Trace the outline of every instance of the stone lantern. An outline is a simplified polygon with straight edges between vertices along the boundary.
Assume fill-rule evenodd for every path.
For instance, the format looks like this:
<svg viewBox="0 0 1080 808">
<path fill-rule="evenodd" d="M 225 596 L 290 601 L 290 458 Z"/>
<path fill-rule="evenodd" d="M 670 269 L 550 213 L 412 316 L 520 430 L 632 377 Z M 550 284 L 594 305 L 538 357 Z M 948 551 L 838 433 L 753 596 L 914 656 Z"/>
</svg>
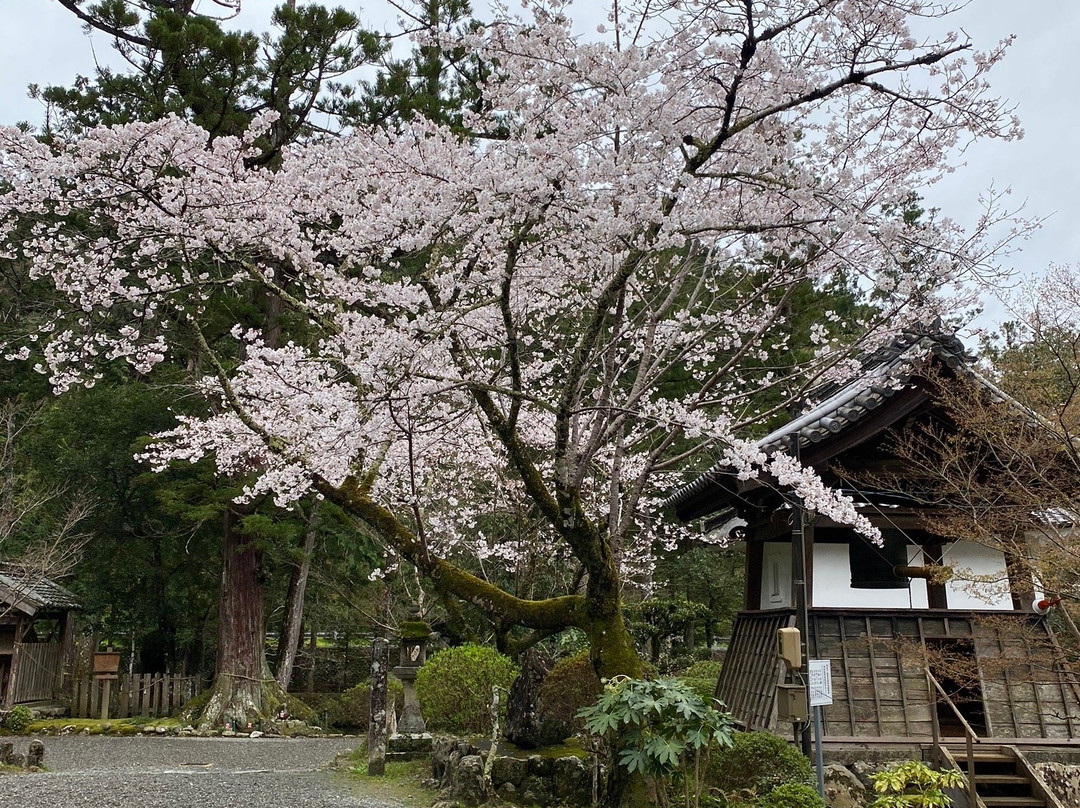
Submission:
<svg viewBox="0 0 1080 808">
<path fill-rule="evenodd" d="M 432 736 L 427 730 L 414 684 L 419 670 L 426 660 L 426 652 L 431 632 L 430 625 L 417 618 L 399 623 L 398 631 L 400 638 L 399 665 L 392 669 L 391 673 L 402 682 L 404 702 L 401 715 L 397 723 L 397 731 L 388 738 L 388 758 L 404 759 L 425 756 L 431 752 Z"/>
</svg>

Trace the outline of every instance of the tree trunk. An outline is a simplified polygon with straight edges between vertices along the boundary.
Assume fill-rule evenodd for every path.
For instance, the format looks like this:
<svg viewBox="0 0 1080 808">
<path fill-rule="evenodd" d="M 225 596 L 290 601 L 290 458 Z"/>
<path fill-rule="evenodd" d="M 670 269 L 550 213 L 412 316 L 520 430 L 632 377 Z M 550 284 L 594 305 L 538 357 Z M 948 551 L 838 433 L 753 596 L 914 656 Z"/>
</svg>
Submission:
<svg viewBox="0 0 1080 808">
<path fill-rule="evenodd" d="M 306 692 L 310 693 L 314 693 L 315 673 L 317 646 L 317 634 L 315 626 L 313 624 L 310 629 L 309 646 L 309 666 L 307 671 Z"/>
<path fill-rule="evenodd" d="M 199 720 L 200 728 L 211 728 L 230 723 L 239 731 L 247 730 L 247 725 L 276 714 L 276 710 L 285 700 L 285 694 L 271 675 L 265 657 L 261 571 L 262 554 L 255 545 L 253 537 L 243 532 L 240 524 L 241 514 L 230 508 L 225 514 L 223 542 L 223 565 L 219 607 L 217 664 L 215 680 L 210 697 Z"/>
<path fill-rule="evenodd" d="M 302 558 L 298 564 L 294 566 L 289 582 L 283 626 L 279 640 L 275 677 L 278 684 L 286 692 L 290 684 L 299 647 L 303 618 L 305 592 L 314 548 L 319 516 L 319 500 L 313 504 L 303 537 Z"/>
<path fill-rule="evenodd" d="M 623 619 L 620 595 L 620 583 L 616 566 L 604 546 L 600 546 L 598 555 L 605 561 L 591 570 L 586 590 L 586 606 L 589 622 L 585 629 L 589 642 L 591 660 L 600 680 L 609 680 L 616 676 L 642 677 L 644 670 L 643 663 Z M 645 778 L 639 773 L 630 774 L 625 767 L 617 764 L 617 755 L 609 763 L 605 793 L 600 797 L 603 808 L 625 808 L 649 804 Z"/>
</svg>

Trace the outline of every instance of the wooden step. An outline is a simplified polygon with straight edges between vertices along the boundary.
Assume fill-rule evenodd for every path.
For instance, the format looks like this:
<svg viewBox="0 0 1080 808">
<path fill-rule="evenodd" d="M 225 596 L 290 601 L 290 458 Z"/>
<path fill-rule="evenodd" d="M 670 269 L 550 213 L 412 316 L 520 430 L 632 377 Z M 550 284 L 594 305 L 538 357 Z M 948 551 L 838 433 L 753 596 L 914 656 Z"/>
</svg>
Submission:
<svg viewBox="0 0 1080 808">
<path fill-rule="evenodd" d="M 1009 785 L 1014 784 L 1019 785 L 1026 784 L 1030 784 L 1029 779 L 1025 776 L 1017 774 L 993 774 L 989 773 L 983 774 L 977 772 L 975 776 L 976 784 L 991 784 L 998 785 L 1007 784 Z"/>
<path fill-rule="evenodd" d="M 984 796 L 980 795 L 980 798 L 987 808 L 1045 808 L 1045 803 L 1040 797 L 1028 796 Z"/>
</svg>

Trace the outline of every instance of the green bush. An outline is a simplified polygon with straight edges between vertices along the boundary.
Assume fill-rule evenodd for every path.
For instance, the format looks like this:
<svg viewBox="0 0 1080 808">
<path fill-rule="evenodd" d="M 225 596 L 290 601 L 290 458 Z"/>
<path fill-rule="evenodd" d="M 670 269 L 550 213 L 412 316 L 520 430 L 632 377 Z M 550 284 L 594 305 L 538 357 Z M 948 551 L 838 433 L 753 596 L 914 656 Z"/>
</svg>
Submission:
<svg viewBox="0 0 1080 808">
<path fill-rule="evenodd" d="M 716 709 L 697 697 L 690 689 L 673 679 L 646 680 L 615 677 L 607 683 L 596 704 L 580 711 L 590 732 L 603 738 L 609 750 L 609 765 L 625 767 L 629 773 L 640 772 L 650 779 L 658 793 L 663 794 L 667 785 L 681 786 L 683 805 L 698 808 L 702 793 L 704 765 L 713 750 L 730 745 L 732 732 L 731 716 Z"/>
<path fill-rule="evenodd" d="M 789 783 L 811 786 L 816 782 L 813 770 L 808 760 L 794 747 L 779 737 L 767 732 L 736 732 L 733 737 L 733 745 L 714 754 L 709 762 L 707 784 L 713 789 L 725 794 L 753 793 L 759 799 L 768 795 L 778 786 Z"/>
<path fill-rule="evenodd" d="M 875 796 L 870 808 L 947 808 L 952 801 L 945 792 L 947 788 L 959 788 L 966 782 L 961 772 L 954 770 L 937 771 L 918 761 L 906 761 L 871 776 Z"/>
<path fill-rule="evenodd" d="M 715 682 L 719 677 L 722 667 L 722 661 L 710 660 L 698 660 L 685 669 L 679 672 L 678 678 L 704 678 L 711 679 Z"/>
<path fill-rule="evenodd" d="M 416 681 L 416 690 L 427 725 L 430 731 L 466 734 L 485 734 L 490 732 L 490 707 L 493 686 L 501 687 L 500 704 L 504 719 L 507 692 L 518 672 L 511 660 L 489 647 L 474 645 L 464 645 L 443 650 L 433 655 L 419 671 Z"/>
<path fill-rule="evenodd" d="M 541 720 L 558 722 L 568 727 L 567 735 L 584 730 L 584 720 L 577 715 L 581 709 L 594 705 L 602 689 L 601 683 L 590 661 L 588 648 L 556 663 L 541 685 L 538 697 L 538 714 Z"/>
<path fill-rule="evenodd" d="M 824 808 L 825 804 L 818 794 L 815 788 L 802 783 L 785 783 L 777 786 L 770 792 L 756 801 L 755 808 Z"/>
<path fill-rule="evenodd" d="M 715 661 L 698 661 L 676 675 L 676 679 L 692 689 L 695 693 L 707 703 L 712 704 L 715 697 L 716 687 L 722 663 Z"/>
<path fill-rule="evenodd" d="M 329 726 L 340 728 L 357 728 L 366 730 L 368 725 L 370 704 L 370 681 L 363 681 L 342 693 L 309 693 L 301 694 L 304 701 L 311 709 L 311 720 L 320 724 L 325 720 Z M 388 676 L 388 708 L 392 703 L 394 711 L 399 713 L 403 703 L 403 686 L 394 676 Z"/>
<path fill-rule="evenodd" d="M 7 715 L 4 724 L 7 729 L 15 733 L 21 733 L 31 724 L 34 719 L 33 713 L 30 708 L 20 705 L 12 708 Z"/>
</svg>

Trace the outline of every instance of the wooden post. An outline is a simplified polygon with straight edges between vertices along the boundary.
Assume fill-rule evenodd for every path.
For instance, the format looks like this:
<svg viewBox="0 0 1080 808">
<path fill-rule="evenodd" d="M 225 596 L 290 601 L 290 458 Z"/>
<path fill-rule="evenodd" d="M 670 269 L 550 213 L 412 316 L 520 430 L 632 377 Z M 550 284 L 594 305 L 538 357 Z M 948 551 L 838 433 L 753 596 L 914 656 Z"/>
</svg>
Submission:
<svg viewBox="0 0 1080 808">
<path fill-rule="evenodd" d="M 18 681 L 18 673 L 21 662 L 22 652 L 22 641 L 26 626 L 26 620 L 20 618 L 16 625 L 11 664 L 9 668 L 9 680 L 3 707 L 10 708 L 15 704 L 18 696 L 16 692 Z"/>
<path fill-rule="evenodd" d="M 105 721 L 109 719 L 109 711 L 111 695 L 112 676 L 104 676 L 102 684 L 101 713 L 101 720 Z"/>
<path fill-rule="evenodd" d="M 385 775 L 387 703 L 387 679 L 389 664 L 389 642 L 384 638 L 375 638 L 372 649 L 370 706 L 368 732 L 368 775 L 380 776 Z"/>
</svg>

